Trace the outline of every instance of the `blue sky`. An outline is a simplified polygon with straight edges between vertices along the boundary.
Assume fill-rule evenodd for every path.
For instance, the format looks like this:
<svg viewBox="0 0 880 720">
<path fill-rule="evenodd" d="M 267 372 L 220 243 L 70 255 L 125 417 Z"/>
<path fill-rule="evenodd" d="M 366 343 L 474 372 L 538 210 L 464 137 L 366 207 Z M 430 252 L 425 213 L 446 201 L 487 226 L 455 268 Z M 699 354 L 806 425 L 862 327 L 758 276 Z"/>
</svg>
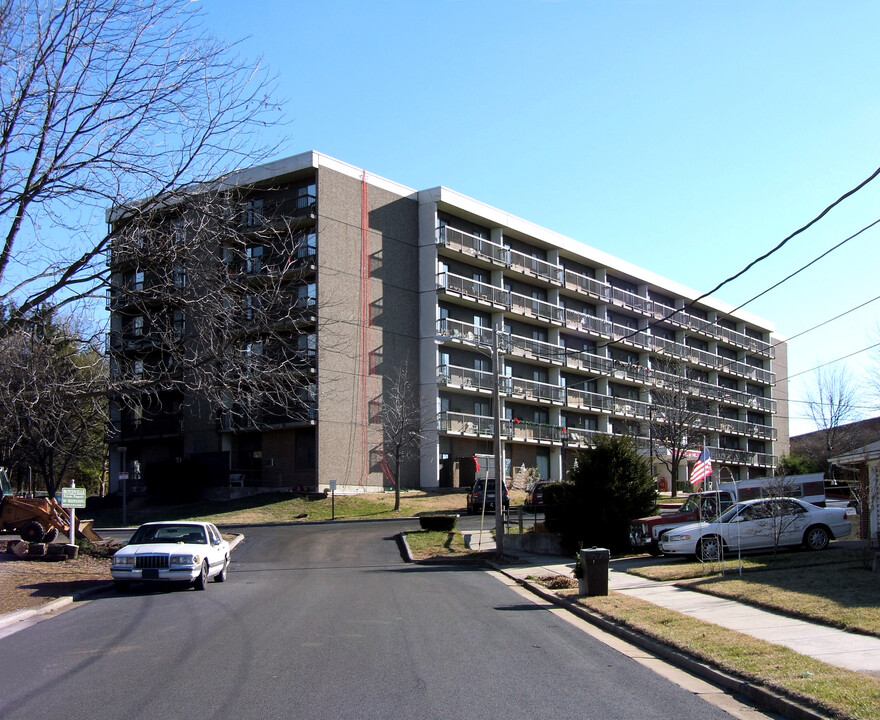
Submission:
<svg viewBox="0 0 880 720">
<path fill-rule="evenodd" d="M 267 130 L 267 139 L 281 142 L 279 157 L 314 149 L 419 190 L 441 184 L 704 292 L 774 246 L 880 167 L 880 75 L 876 53 L 880 2 L 686 2 L 554 0 L 264 0 L 253 8 L 231 0 L 204 0 L 205 24 L 225 41 L 241 39 L 240 54 L 263 60 L 278 77 L 280 95 L 289 99 L 287 127 Z M 775 323 L 778 333 L 791 337 L 879 295 L 880 225 L 849 243 L 745 309 Z M 880 355 L 859 350 L 880 342 L 880 300 L 789 343 L 792 434 L 813 430 L 802 401 L 815 380 L 811 369 L 857 352 L 841 364 L 859 381 L 880 373 Z M 737 306 L 880 217 L 880 178 L 715 296 Z M 877 403 L 864 394 L 864 416 L 878 415 Z"/>
</svg>

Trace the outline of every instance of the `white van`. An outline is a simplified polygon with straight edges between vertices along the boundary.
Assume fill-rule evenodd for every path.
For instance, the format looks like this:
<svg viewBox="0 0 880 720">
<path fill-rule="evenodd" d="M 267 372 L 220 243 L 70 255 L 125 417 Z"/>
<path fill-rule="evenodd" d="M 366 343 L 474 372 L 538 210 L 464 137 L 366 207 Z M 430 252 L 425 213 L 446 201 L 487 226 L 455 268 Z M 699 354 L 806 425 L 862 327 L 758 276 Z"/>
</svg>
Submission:
<svg viewBox="0 0 880 720">
<path fill-rule="evenodd" d="M 826 507 L 826 496 L 823 472 L 808 474 L 758 478 L 753 478 L 737 482 L 720 483 L 719 490 L 730 492 L 737 501 L 742 501 L 765 497 L 795 497 L 821 507 Z"/>
</svg>

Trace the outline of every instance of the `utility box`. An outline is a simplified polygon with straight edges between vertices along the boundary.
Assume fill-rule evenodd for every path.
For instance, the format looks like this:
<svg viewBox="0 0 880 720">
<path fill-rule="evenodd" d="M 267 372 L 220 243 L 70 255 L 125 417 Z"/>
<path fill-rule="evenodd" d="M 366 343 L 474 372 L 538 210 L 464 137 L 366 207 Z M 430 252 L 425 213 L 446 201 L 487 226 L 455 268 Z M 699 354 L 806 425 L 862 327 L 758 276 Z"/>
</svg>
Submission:
<svg viewBox="0 0 880 720">
<path fill-rule="evenodd" d="M 585 582 L 585 596 L 608 596 L 608 580 L 610 553 L 608 549 L 592 547 L 580 550 L 581 563 L 583 568 L 583 578 Z"/>
</svg>

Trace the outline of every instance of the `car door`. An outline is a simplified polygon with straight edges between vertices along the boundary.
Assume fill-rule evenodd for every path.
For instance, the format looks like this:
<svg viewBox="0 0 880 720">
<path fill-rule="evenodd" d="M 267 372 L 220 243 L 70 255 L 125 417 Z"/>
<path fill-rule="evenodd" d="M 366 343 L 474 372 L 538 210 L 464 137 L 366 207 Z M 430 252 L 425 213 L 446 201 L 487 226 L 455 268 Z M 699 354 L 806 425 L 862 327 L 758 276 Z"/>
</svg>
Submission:
<svg viewBox="0 0 880 720">
<path fill-rule="evenodd" d="M 791 499 L 781 499 L 776 502 L 778 507 L 777 518 L 779 525 L 779 546 L 800 545 L 803 539 L 803 535 L 809 522 L 809 514 L 806 508 L 796 501 Z"/>
<path fill-rule="evenodd" d="M 212 569 L 222 565 L 225 558 L 225 549 L 223 540 L 217 528 L 213 525 L 209 524 L 207 527 L 209 538 L 209 549 L 208 551 L 209 563 Z"/>
<path fill-rule="evenodd" d="M 731 523 L 730 532 L 731 536 L 728 540 L 728 545 L 745 550 L 772 546 L 772 537 L 773 529 L 771 516 L 766 501 L 745 506 L 739 514 L 739 522 Z"/>
</svg>

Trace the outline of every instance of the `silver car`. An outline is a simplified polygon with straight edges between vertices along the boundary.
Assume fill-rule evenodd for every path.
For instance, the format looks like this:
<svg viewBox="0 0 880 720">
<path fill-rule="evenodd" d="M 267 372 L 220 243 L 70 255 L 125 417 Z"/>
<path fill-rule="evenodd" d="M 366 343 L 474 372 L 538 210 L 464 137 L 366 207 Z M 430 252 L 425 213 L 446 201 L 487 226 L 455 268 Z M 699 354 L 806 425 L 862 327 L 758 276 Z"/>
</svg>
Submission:
<svg viewBox="0 0 880 720">
<path fill-rule="evenodd" d="M 802 545 L 811 550 L 821 550 L 827 547 L 830 540 L 845 537 L 850 534 L 852 527 L 846 511 L 840 508 L 822 508 L 795 498 L 765 498 L 741 502 L 731 507 L 711 522 L 692 523 L 669 530 L 661 536 L 659 546 L 661 552 L 666 555 L 693 555 L 704 561 L 717 560 L 723 553 Z"/>
</svg>

